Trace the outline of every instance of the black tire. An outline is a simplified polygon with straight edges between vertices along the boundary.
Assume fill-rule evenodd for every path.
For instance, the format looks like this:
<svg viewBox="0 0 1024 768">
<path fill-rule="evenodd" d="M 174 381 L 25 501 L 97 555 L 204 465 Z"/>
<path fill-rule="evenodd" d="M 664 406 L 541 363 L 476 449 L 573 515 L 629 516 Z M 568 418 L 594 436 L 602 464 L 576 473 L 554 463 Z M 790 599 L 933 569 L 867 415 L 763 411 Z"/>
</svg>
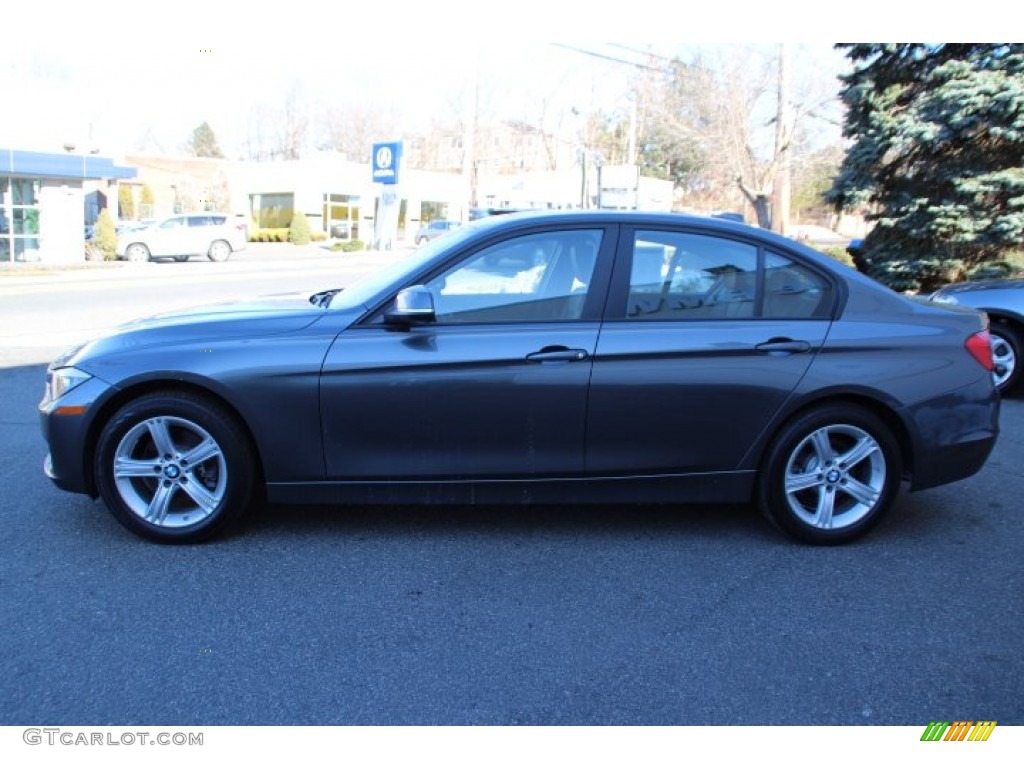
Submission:
<svg viewBox="0 0 1024 768">
<path fill-rule="evenodd" d="M 990 327 L 990 333 L 993 356 L 993 362 L 996 367 L 994 374 L 994 378 L 997 388 L 1002 395 L 1008 394 L 1020 384 L 1022 365 L 1022 339 L 1020 331 L 1008 323 L 1000 322 L 993 322 Z"/>
<path fill-rule="evenodd" d="M 879 417 L 867 410 L 850 404 L 837 403 L 815 407 L 797 416 L 783 427 L 768 446 L 758 479 L 757 502 L 762 512 L 784 532 L 805 543 L 829 545 L 847 543 L 863 535 L 880 520 L 891 505 L 901 481 L 902 461 L 898 445 L 891 431 Z"/>
<path fill-rule="evenodd" d="M 222 262 L 227 260 L 230 256 L 232 252 L 231 246 L 227 241 L 221 240 L 217 240 L 210 244 L 207 255 L 209 260 L 217 262 Z"/>
<path fill-rule="evenodd" d="M 214 536 L 243 514 L 252 501 L 256 479 L 255 455 L 245 432 L 234 417 L 221 406 L 207 398 L 189 393 L 166 391 L 141 396 L 120 408 L 102 429 L 97 445 L 94 469 L 98 492 L 116 519 L 135 534 L 161 543 L 191 543 Z"/>
</svg>

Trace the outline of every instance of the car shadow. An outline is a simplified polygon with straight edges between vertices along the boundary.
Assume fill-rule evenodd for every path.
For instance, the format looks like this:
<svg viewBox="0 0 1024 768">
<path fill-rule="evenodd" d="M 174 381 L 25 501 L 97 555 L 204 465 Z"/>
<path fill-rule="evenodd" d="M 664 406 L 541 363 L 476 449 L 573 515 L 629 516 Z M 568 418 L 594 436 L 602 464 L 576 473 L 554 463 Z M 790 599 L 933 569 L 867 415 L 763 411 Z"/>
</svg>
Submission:
<svg viewBox="0 0 1024 768">
<path fill-rule="evenodd" d="M 751 506 L 599 505 L 476 505 L 368 505 L 338 506 L 264 505 L 250 511 L 235 530 L 233 536 L 304 536 L 423 535 L 446 537 L 451 535 L 514 536 L 545 534 L 585 537 L 699 537 L 780 540 L 780 534 Z"/>
</svg>

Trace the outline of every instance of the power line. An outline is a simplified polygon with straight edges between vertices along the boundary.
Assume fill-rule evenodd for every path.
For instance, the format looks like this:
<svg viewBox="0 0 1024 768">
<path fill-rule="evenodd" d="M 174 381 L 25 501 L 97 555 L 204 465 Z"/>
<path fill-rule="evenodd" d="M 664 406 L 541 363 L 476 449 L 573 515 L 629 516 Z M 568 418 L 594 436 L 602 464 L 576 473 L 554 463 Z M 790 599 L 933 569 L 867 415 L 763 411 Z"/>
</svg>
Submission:
<svg viewBox="0 0 1024 768">
<path fill-rule="evenodd" d="M 559 43 L 552 43 L 554 46 L 596 58 L 641 69 L 651 70 L 656 72 L 670 74 L 671 70 L 656 66 L 636 62 L 606 54 L 588 50 L 565 44 Z"/>
</svg>

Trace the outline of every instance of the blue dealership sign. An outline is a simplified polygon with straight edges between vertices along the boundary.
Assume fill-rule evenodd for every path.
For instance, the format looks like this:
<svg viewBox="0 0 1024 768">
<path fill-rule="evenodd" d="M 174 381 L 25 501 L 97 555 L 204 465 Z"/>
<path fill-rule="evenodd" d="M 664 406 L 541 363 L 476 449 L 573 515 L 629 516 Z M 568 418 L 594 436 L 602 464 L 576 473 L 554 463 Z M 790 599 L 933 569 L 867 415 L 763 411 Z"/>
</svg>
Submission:
<svg viewBox="0 0 1024 768">
<path fill-rule="evenodd" d="M 402 151 L 402 142 L 389 142 L 387 143 L 377 143 L 373 145 L 372 174 L 373 181 L 385 184 L 398 184 L 399 169 Z"/>
</svg>

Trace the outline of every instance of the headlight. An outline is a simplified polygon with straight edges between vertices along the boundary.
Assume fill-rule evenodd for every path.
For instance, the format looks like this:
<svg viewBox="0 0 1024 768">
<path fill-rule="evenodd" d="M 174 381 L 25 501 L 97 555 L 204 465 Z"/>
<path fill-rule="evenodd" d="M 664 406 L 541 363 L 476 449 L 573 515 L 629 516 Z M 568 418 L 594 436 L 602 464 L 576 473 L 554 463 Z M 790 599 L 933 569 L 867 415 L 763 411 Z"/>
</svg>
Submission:
<svg viewBox="0 0 1024 768">
<path fill-rule="evenodd" d="M 92 377 L 88 374 L 73 367 L 65 367 L 57 369 L 48 370 L 44 400 L 46 404 L 58 399 L 76 387 L 87 381 Z"/>
</svg>

